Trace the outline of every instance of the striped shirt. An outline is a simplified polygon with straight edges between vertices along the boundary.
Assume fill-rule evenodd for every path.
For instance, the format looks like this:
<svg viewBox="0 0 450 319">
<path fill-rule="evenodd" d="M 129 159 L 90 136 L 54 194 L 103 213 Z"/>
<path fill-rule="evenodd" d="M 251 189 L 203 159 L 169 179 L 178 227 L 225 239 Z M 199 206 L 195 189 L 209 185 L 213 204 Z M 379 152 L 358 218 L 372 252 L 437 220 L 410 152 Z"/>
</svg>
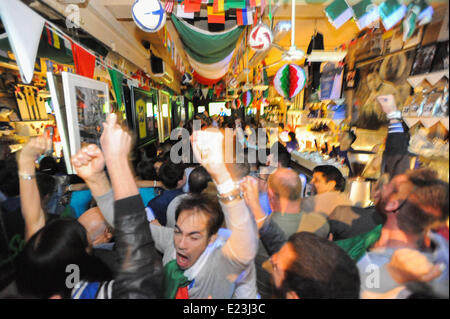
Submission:
<svg viewBox="0 0 450 319">
<path fill-rule="evenodd" d="M 389 124 L 388 131 L 389 135 L 391 133 L 404 133 L 404 130 L 401 122 L 395 122 L 397 123 L 393 123 Z"/>
<path fill-rule="evenodd" d="M 81 281 L 78 287 L 73 288 L 71 296 L 71 299 L 112 299 L 112 287 L 115 280 L 110 280 L 112 281 L 102 282 L 103 283 L 97 282 L 91 282 Z"/>
</svg>

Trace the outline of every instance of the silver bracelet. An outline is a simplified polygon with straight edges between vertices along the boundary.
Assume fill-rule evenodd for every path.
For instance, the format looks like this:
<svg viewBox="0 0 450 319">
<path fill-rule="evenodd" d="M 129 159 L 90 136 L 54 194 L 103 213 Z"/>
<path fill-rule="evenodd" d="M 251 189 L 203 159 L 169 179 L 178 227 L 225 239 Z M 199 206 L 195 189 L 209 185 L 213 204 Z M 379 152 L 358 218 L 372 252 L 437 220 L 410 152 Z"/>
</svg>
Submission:
<svg viewBox="0 0 450 319">
<path fill-rule="evenodd" d="M 25 173 L 19 171 L 18 174 L 20 179 L 27 180 L 31 180 L 36 177 L 35 174 L 31 174 Z"/>
</svg>

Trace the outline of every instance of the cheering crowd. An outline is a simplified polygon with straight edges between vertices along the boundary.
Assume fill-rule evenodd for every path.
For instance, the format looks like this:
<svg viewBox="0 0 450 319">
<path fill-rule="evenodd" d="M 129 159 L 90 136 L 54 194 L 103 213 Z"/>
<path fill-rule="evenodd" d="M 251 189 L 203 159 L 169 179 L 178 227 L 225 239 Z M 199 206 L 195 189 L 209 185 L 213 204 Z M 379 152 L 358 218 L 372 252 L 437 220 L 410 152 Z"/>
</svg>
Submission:
<svg viewBox="0 0 450 319">
<path fill-rule="evenodd" d="M 144 152 L 136 159 L 131 135 L 118 121 L 116 114 L 110 114 L 104 124 L 100 145 L 84 145 L 71 159 L 81 190 L 72 184 L 72 199 L 86 191 L 90 196 L 83 208 L 72 208 L 72 214 L 49 214 L 56 187 L 46 190 L 45 172 L 36 171 L 36 159 L 51 148 L 51 141 L 44 136 L 31 139 L 16 158 L 20 194 L 15 195 L 3 186 L 0 190 L 6 199 L 2 201 L 2 211 L 8 199 L 19 198 L 26 243 L 14 262 L 15 270 L 11 284 L 0 294 L 4 298 L 62 298 L 85 299 L 127 298 L 212 299 L 298 298 L 448 298 L 448 229 L 449 193 L 448 184 L 438 179 L 434 171 L 422 168 L 408 171 L 401 163 L 404 156 L 399 144 L 405 133 L 398 119 L 392 119 L 383 162 L 384 173 L 373 189 L 374 204 L 366 208 L 353 206 L 345 191 L 347 181 L 333 165 L 316 166 L 310 183 L 315 195 L 306 196 L 306 178 L 290 167 L 290 151 L 295 148 L 294 135 L 288 145 L 278 142 L 270 147 L 260 144 L 255 136 L 256 123 L 227 122 L 221 117 L 201 117 L 201 130 L 194 130 L 192 121 L 184 125 L 190 139 L 178 142 L 189 150 L 183 157 L 177 143 L 165 143 L 154 157 Z M 227 154 L 226 129 L 233 131 L 232 150 L 242 147 L 242 161 L 237 154 Z M 251 150 L 262 151 L 267 155 L 267 161 L 251 160 Z M 355 140 L 349 132 L 349 145 Z"/>
</svg>

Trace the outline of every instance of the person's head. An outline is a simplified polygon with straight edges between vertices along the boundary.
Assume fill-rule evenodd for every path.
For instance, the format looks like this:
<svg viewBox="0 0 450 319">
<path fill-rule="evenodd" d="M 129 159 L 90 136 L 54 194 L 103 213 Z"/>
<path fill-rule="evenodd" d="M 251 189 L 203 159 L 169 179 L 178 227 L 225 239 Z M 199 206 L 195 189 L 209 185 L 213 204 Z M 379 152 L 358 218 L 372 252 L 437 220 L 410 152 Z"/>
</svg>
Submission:
<svg viewBox="0 0 450 319">
<path fill-rule="evenodd" d="M 175 213 L 176 221 L 174 232 L 174 243 L 176 250 L 176 262 L 181 269 L 188 269 L 196 262 L 209 244 L 214 242 L 217 237 L 217 233 L 224 221 L 224 215 L 218 201 L 211 198 L 205 195 L 192 195 L 181 201 Z"/>
<path fill-rule="evenodd" d="M 51 221 L 30 238 L 16 260 L 16 282 L 19 293 L 40 298 L 50 298 L 51 296 L 58 295 L 64 298 L 70 298 L 71 287 L 66 284 L 69 275 L 75 271 L 79 274 L 79 280 L 96 281 L 102 281 L 111 279 L 112 275 L 106 266 L 97 258 L 90 255 L 90 249 L 85 229 L 78 221 L 71 219 L 60 218 Z M 70 283 L 76 283 L 71 280 Z"/>
<path fill-rule="evenodd" d="M 422 237 L 428 230 L 439 226 L 447 221 L 449 214 L 449 184 L 438 179 L 436 172 L 430 169 L 417 169 L 395 176 L 388 184 L 384 185 L 381 191 L 381 197 L 376 206 L 378 212 L 383 215 L 388 219 L 395 219 L 399 229 L 408 235 Z"/>
<path fill-rule="evenodd" d="M 146 160 L 142 160 L 137 164 L 136 169 L 136 173 L 139 178 L 143 180 L 155 180 L 157 179 L 157 175 L 155 167 L 155 165 L 152 161 L 148 160 L 144 159 Z M 159 163 L 162 165 L 162 162 Z"/>
<path fill-rule="evenodd" d="M 341 150 L 345 150 L 349 149 L 351 145 L 355 142 L 356 138 L 357 138 L 354 132 L 350 130 L 342 132 L 338 135 L 338 139 L 340 144 L 340 148 Z"/>
<path fill-rule="evenodd" d="M 360 279 L 358 270 L 356 264 L 346 252 L 331 241 L 320 237 L 312 233 L 304 232 L 292 234 L 287 243 L 275 254 L 271 258 L 273 269 L 273 279 L 275 287 L 276 296 L 280 298 L 323 299 L 358 299 L 360 291 Z"/>
<path fill-rule="evenodd" d="M 279 133 L 284 131 L 285 128 L 283 123 L 279 123 L 278 126 L 278 131 Z"/>
<path fill-rule="evenodd" d="M 184 172 L 184 165 L 180 163 L 181 164 L 176 164 L 170 161 L 167 161 L 160 166 L 159 173 L 159 177 L 165 188 L 171 190 L 176 189 L 181 187 L 185 184 L 186 178 Z"/>
<path fill-rule="evenodd" d="M 301 181 L 297 173 L 293 170 L 285 168 L 279 168 L 269 176 L 267 186 L 268 184 L 268 196 L 270 205 L 273 211 L 277 211 L 284 212 L 285 208 L 290 205 L 293 206 L 299 206 L 301 199 L 301 192 L 302 186 Z"/>
<path fill-rule="evenodd" d="M 322 165 L 320 166 L 316 166 L 313 171 L 313 177 L 311 183 L 314 187 L 317 194 L 320 194 L 328 192 L 336 191 L 343 192 L 345 189 L 345 185 L 346 181 L 341 172 L 335 167 L 331 165 Z"/>
<path fill-rule="evenodd" d="M 189 175 L 188 181 L 190 194 L 191 193 L 196 194 L 200 194 L 203 190 L 207 188 L 208 184 L 212 180 L 210 175 L 203 166 L 199 166 L 192 170 L 192 171 Z"/>
<path fill-rule="evenodd" d="M 281 143 L 277 142 L 275 142 L 270 149 L 270 153 L 267 157 L 267 163 L 265 163 L 269 166 L 276 167 L 282 167 L 287 168 L 290 166 L 291 156 L 289 152 L 287 150 Z"/>
<path fill-rule="evenodd" d="M 226 163 L 227 172 L 228 171 L 232 179 L 233 180 L 237 182 L 241 180 L 245 177 L 249 175 L 250 171 L 250 164 L 246 162 L 244 163 Z"/>
<path fill-rule="evenodd" d="M 51 156 L 47 156 L 43 158 L 42 158 L 40 162 L 39 163 L 39 167 L 38 171 L 44 173 L 51 175 L 53 175 L 57 173 L 58 169 L 58 165 L 55 159 Z"/>
<path fill-rule="evenodd" d="M 78 219 L 78 221 L 86 230 L 89 243 L 92 246 L 96 246 L 105 243 L 109 242 L 113 236 L 111 227 L 106 221 L 102 213 L 98 207 L 93 207 L 84 212 Z"/>
</svg>

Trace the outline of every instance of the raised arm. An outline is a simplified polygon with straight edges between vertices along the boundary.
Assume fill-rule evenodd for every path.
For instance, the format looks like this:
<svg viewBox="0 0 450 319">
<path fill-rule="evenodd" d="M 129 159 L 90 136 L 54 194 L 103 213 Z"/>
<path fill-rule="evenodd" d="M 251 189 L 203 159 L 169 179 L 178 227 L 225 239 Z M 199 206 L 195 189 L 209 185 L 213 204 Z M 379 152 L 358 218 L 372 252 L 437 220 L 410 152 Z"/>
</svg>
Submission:
<svg viewBox="0 0 450 319">
<path fill-rule="evenodd" d="M 121 267 L 115 279 L 113 294 L 113 298 L 161 298 L 163 271 L 161 259 L 156 250 L 146 218 L 145 209 L 139 194 L 129 162 L 129 155 L 131 148 L 131 136 L 116 123 L 117 118 L 116 114 L 110 114 L 107 119 L 101 139 L 101 143 L 104 153 L 106 165 L 110 176 L 115 198 L 114 209 L 115 218 L 116 246 L 118 253 Z"/>
<path fill-rule="evenodd" d="M 223 254 L 231 261 L 241 266 L 245 266 L 252 262 L 257 252 L 258 242 L 256 225 L 244 201 L 240 195 L 240 191 L 232 180 L 231 176 L 227 170 L 224 162 L 223 147 L 223 136 L 218 130 L 212 129 L 211 130 L 194 132 L 193 137 L 193 151 L 196 158 L 206 169 L 216 184 L 218 189 L 220 202 L 225 216 L 225 220 L 228 228 L 232 231 L 231 235 L 222 249 Z"/>
<path fill-rule="evenodd" d="M 71 158 L 72 163 L 77 173 L 86 183 L 90 190 L 107 222 L 111 225 L 114 225 L 114 200 L 111 186 L 105 171 L 105 160 L 102 152 L 97 145 L 91 144 L 80 149 L 80 151 Z"/>
<path fill-rule="evenodd" d="M 17 157 L 19 178 L 21 209 L 25 224 L 25 240 L 27 240 L 45 225 L 45 215 L 41 205 L 40 195 L 36 180 L 36 175 L 35 162 L 38 156 L 50 148 L 51 143 L 51 139 L 41 136 L 36 138 L 32 138 L 23 148 L 20 152 Z"/>
</svg>

